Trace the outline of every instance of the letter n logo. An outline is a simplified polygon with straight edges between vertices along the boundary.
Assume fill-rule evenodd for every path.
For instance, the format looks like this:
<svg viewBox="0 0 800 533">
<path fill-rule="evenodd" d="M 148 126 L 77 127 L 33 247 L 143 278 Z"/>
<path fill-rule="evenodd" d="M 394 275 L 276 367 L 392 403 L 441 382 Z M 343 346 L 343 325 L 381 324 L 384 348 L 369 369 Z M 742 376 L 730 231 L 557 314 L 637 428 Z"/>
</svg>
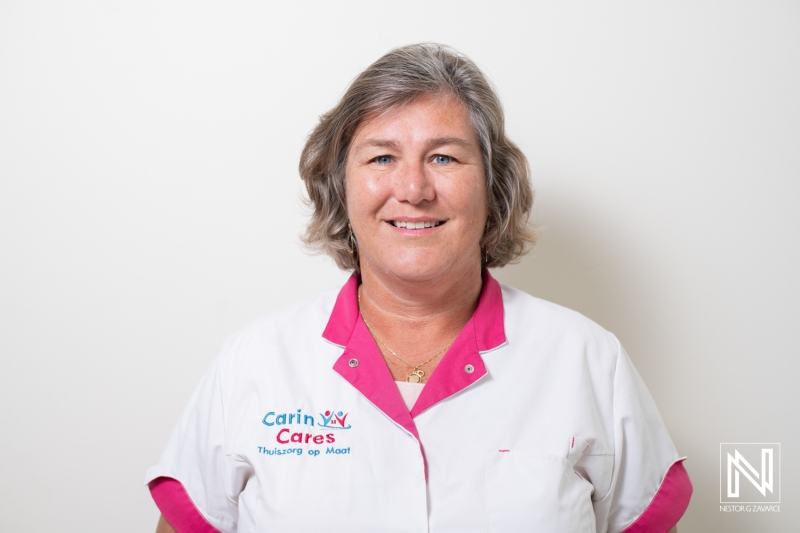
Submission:
<svg viewBox="0 0 800 533">
<path fill-rule="evenodd" d="M 720 503 L 780 503 L 780 443 L 720 443 Z"/>
</svg>

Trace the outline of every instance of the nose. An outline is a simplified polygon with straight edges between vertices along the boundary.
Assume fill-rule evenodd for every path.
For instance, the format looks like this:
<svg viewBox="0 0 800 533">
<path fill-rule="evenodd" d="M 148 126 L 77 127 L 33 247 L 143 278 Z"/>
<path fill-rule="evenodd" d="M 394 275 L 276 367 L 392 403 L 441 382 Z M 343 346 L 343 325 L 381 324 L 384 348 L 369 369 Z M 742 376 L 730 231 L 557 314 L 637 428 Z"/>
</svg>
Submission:
<svg viewBox="0 0 800 533">
<path fill-rule="evenodd" d="M 423 162 L 406 162 L 398 171 L 394 177 L 394 184 L 395 198 L 401 202 L 407 202 L 413 204 L 418 204 L 424 201 L 432 201 L 435 197 L 435 185 L 433 176 L 430 175 Z"/>
</svg>

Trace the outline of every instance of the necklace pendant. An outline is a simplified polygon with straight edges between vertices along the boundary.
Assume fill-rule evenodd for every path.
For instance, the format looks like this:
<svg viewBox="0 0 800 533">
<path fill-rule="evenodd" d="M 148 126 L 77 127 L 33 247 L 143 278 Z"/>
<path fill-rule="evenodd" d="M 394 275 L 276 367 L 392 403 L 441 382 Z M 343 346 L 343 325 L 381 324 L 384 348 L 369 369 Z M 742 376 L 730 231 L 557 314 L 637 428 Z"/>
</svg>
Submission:
<svg viewBox="0 0 800 533">
<path fill-rule="evenodd" d="M 425 373 L 424 371 L 418 368 L 415 368 L 413 372 L 407 377 L 407 381 L 409 382 L 416 383 L 420 383 L 422 378 L 424 377 Z"/>
<path fill-rule="evenodd" d="M 419 383 L 421 379 L 419 375 L 415 373 L 410 373 L 407 378 L 407 382 L 414 383 Z"/>
</svg>

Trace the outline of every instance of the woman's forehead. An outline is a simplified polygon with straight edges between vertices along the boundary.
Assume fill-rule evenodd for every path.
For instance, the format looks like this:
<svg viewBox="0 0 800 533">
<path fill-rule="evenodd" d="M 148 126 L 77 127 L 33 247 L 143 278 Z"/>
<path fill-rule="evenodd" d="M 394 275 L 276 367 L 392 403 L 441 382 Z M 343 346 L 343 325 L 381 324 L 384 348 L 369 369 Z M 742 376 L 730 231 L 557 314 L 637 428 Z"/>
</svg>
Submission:
<svg viewBox="0 0 800 533">
<path fill-rule="evenodd" d="M 452 144 L 477 145 L 477 137 L 466 106 L 453 96 L 447 95 L 423 95 L 410 102 L 391 107 L 381 112 L 372 114 L 362 121 L 356 129 L 350 151 L 356 151 L 365 147 L 376 147 L 397 148 L 400 143 L 412 141 L 432 145 Z"/>
</svg>

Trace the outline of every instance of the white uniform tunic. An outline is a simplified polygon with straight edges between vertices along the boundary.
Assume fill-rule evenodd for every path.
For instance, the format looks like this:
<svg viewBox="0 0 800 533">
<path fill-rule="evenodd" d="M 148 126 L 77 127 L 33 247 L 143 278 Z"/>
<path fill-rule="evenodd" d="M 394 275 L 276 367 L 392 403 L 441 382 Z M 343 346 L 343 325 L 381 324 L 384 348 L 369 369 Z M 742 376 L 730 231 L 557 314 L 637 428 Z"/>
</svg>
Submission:
<svg viewBox="0 0 800 533">
<path fill-rule="evenodd" d="M 478 307 L 439 364 L 409 413 L 377 346 L 357 311 L 357 278 L 353 276 L 338 294 L 330 291 L 294 307 L 263 317 L 229 339 L 194 393 L 159 462 L 146 473 L 153 497 L 167 520 L 180 532 L 297 532 L 310 531 L 454 533 L 531 531 L 536 533 L 665 532 L 677 522 L 688 504 L 692 486 L 650 395 L 615 337 L 582 315 L 499 284 L 486 272 Z"/>
</svg>

